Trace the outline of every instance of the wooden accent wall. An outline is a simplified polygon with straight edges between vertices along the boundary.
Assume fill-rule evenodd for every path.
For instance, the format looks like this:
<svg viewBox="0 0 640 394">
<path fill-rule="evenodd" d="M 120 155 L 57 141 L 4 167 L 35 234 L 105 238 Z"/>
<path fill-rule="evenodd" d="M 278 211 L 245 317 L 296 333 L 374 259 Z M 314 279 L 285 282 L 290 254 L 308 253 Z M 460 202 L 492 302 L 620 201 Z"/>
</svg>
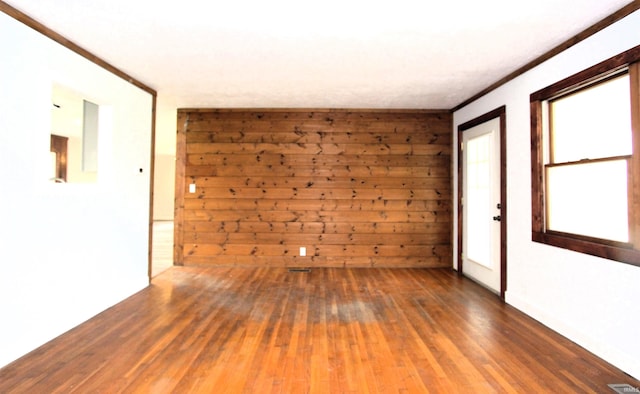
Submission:
<svg viewBox="0 0 640 394">
<path fill-rule="evenodd" d="M 452 265 L 452 182 L 451 178 L 452 118 L 450 112 L 401 110 L 396 111 L 298 110 L 221 110 L 186 109 L 178 111 L 178 134 L 176 176 L 175 263 L 182 264 L 307 267 L 447 267 Z M 307 257 L 299 256 L 299 247 L 306 247 Z M 189 184 L 196 184 L 195 194 L 189 192 Z"/>
</svg>

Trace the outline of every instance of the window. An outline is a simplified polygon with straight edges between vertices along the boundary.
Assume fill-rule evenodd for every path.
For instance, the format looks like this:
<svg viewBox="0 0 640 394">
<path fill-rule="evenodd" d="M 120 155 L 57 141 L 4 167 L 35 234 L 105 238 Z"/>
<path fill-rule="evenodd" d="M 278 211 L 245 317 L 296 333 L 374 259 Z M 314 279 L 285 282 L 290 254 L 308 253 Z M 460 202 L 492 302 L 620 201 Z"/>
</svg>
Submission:
<svg viewBox="0 0 640 394">
<path fill-rule="evenodd" d="M 640 46 L 628 51 L 537 92 L 531 94 L 532 138 L 532 237 L 534 241 L 640 266 L 640 180 L 636 174 L 640 174 L 640 58 Z"/>
<path fill-rule="evenodd" d="M 549 113 L 548 120 L 543 122 L 543 131 L 546 137 L 545 153 L 546 205 L 546 221 L 548 230 L 581 235 L 621 242 L 628 242 L 628 215 L 627 180 L 631 154 L 631 127 L 629 78 L 627 72 L 574 92 L 547 101 Z"/>
</svg>

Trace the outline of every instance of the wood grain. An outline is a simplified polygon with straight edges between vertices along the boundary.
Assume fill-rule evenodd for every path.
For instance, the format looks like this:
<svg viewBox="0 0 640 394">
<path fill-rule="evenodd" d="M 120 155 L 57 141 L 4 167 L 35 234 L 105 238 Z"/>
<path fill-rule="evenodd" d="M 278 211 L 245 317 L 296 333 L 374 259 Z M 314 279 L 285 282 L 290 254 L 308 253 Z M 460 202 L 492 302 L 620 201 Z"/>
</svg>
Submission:
<svg viewBox="0 0 640 394">
<path fill-rule="evenodd" d="M 300 393 L 408 392 L 412 393 L 505 392 L 609 393 L 608 383 L 626 383 L 639 388 L 639 382 L 511 307 L 485 289 L 447 269 L 351 269 L 317 268 L 305 273 L 271 268 L 174 267 L 157 276 L 148 288 L 0 370 L 0 392 L 15 393 L 155 392 Z"/>
<path fill-rule="evenodd" d="M 56 155 L 55 175 L 56 181 L 61 180 L 65 182 L 67 181 L 67 165 L 68 143 L 68 137 L 60 136 L 51 134 L 50 139 L 50 151 L 55 153 Z"/>
<path fill-rule="evenodd" d="M 188 186 L 186 182 L 186 177 L 185 172 L 187 167 L 186 160 L 186 134 L 184 131 L 188 126 L 188 116 L 178 110 L 177 119 L 176 154 L 175 180 L 174 218 L 174 246 L 173 261 L 175 265 L 183 265 L 183 236 L 184 232 L 183 227 L 185 223 L 184 218 L 185 207 L 184 204 Z"/>
<path fill-rule="evenodd" d="M 372 266 L 445 266 L 450 264 L 451 222 L 451 113 L 430 111 L 266 110 L 201 110 L 179 110 L 178 164 L 182 166 L 176 184 L 176 231 L 181 233 L 176 246 L 176 261 L 181 264 L 201 264 L 246 265 L 252 262 L 288 266 L 304 263 L 319 266 L 361 266 L 365 261 Z M 308 248 L 311 259 L 296 259 L 300 245 Z M 195 184 L 196 193 L 188 193 L 190 184 Z M 261 255 L 275 258 L 260 260 Z M 379 234 L 396 234 L 385 238 Z M 387 229 L 378 232 L 378 225 Z"/>
</svg>

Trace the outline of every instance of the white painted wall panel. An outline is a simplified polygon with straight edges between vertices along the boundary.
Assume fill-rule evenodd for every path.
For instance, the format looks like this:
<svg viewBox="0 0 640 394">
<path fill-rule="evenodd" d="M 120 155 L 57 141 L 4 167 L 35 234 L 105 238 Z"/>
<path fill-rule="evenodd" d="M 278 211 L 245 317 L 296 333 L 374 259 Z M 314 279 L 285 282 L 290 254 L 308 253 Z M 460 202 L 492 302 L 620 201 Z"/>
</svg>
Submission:
<svg viewBox="0 0 640 394">
<path fill-rule="evenodd" d="M 145 287 L 148 283 L 147 267 L 152 96 L 117 77 L 0 12 L 0 46 L 3 56 L 0 69 L 0 259 L 0 366 L 8 363 Z M 54 80 L 86 94 L 87 98 L 113 113 L 111 132 L 100 134 L 98 183 L 93 184 L 55 184 L 48 181 L 50 174 L 49 144 L 51 109 L 51 85 Z"/>
<path fill-rule="evenodd" d="M 640 342 L 638 338 L 640 323 L 640 267 L 633 266 L 537 243 L 531 241 L 531 186 L 529 94 L 640 44 L 640 12 L 638 11 L 584 41 L 565 51 L 454 113 L 454 131 L 461 124 L 505 104 L 507 110 L 508 278 L 506 301 L 635 377 L 640 377 Z M 452 165 L 456 166 L 458 154 L 454 154 Z M 457 196 L 457 179 L 454 179 L 455 192 Z M 458 231 L 456 217 L 454 232 Z"/>
</svg>

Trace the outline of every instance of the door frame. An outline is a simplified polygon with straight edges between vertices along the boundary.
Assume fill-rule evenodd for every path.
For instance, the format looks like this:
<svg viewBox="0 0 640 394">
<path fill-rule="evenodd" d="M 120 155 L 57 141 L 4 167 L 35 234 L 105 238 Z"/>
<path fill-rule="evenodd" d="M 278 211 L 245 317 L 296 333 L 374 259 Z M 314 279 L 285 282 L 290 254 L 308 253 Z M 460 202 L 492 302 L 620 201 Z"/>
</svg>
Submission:
<svg viewBox="0 0 640 394">
<path fill-rule="evenodd" d="M 507 211 L 506 148 L 506 106 L 502 106 L 498 108 L 462 124 L 458 126 L 458 225 L 458 229 L 457 233 L 458 237 L 458 275 L 464 275 L 462 254 L 463 242 L 463 154 L 462 150 L 463 142 L 463 132 L 481 124 L 499 117 L 500 129 L 500 204 L 501 204 L 500 213 L 501 218 L 500 225 L 500 297 L 504 302 L 507 285 Z"/>
<path fill-rule="evenodd" d="M 67 182 L 67 164 L 68 142 L 68 137 L 51 134 L 50 139 L 50 151 L 56 154 L 55 175 L 54 182 Z"/>
</svg>

